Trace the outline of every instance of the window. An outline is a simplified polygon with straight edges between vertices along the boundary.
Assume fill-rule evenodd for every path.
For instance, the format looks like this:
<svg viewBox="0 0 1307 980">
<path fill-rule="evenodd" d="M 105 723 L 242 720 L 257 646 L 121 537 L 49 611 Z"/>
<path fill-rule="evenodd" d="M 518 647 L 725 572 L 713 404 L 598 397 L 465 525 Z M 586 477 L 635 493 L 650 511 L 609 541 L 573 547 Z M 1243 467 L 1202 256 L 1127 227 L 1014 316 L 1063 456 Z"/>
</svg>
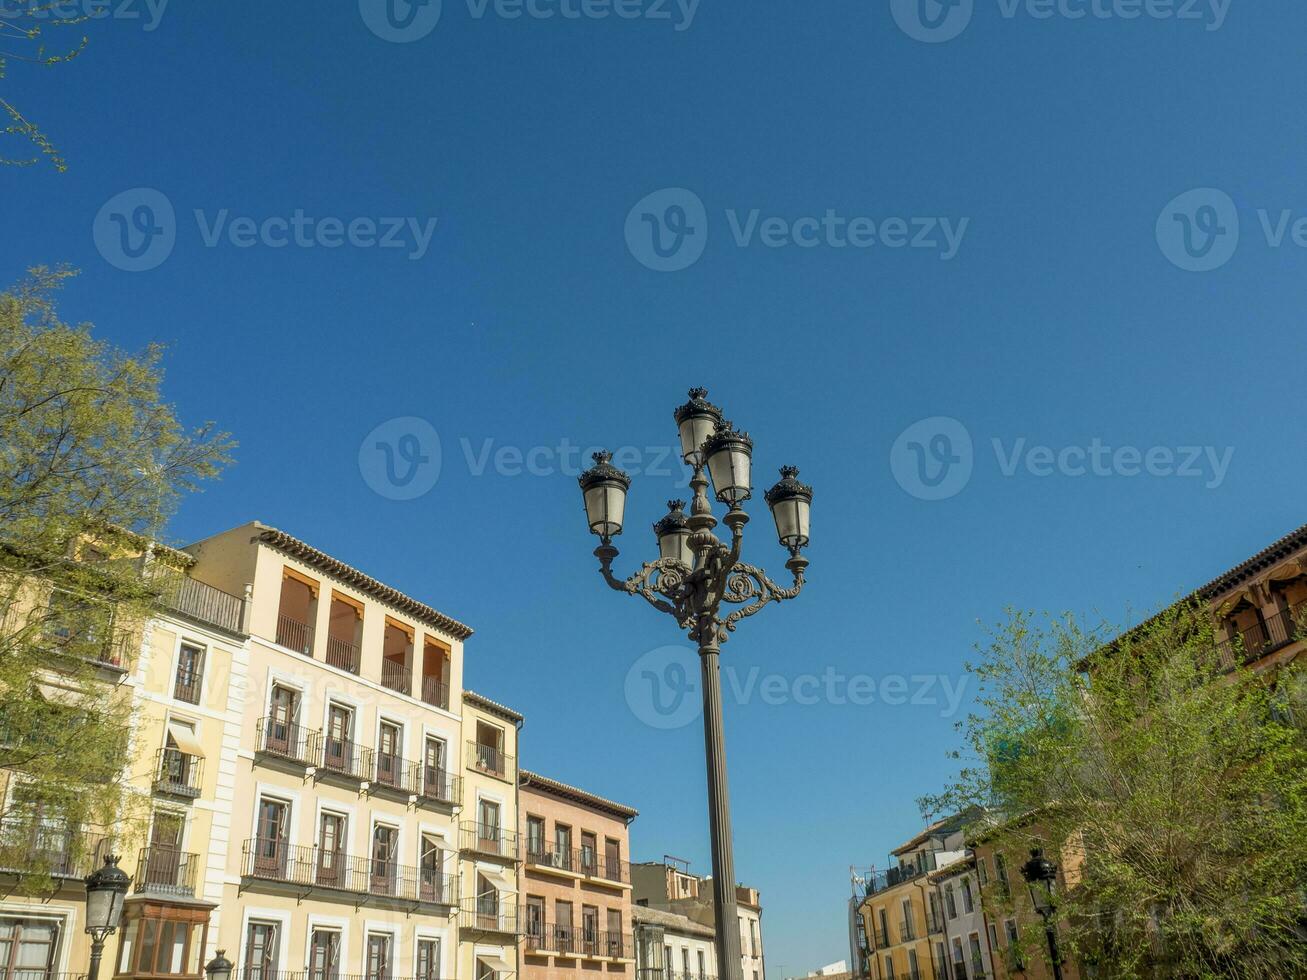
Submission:
<svg viewBox="0 0 1307 980">
<path fill-rule="evenodd" d="M 418 941 L 417 946 L 415 980 L 435 980 L 439 977 L 440 951 L 440 941 L 436 939 L 423 939 Z"/>
<path fill-rule="evenodd" d="M 59 938 L 59 925 L 56 920 L 10 917 L 0 917 L 0 976 L 24 978 L 30 980 L 48 976 L 53 966 Z"/>
<path fill-rule="evenodd" d="M 571 828 L 565 825 L 555 823 L 555 845 L 553 859 L 553 863 L 555 867 L 567 869 L 571 869 Z"/>
<path fill-rule="evenodd" d="M 609 908 L 607 912 L 607 948 L 606 955 L 610 957 L 623 957 L 628 955 L 624 945 L 622 915 L 621 910 Z M 701 955 L 701 974 L 703 973 L 702 954 Z"/>
<path fill-rule="evenodd" d="M 367 938 L 366 946 L 365 975 L 367 980 L 391 980 L 391 952 L 392 936 L 383 934 L 370 934 Z"/>
<path fill-rule="evenodd" d="M 205 921 L 195 921 L 190 910 L 179 909 L 143 915 L 143 906 L 129 906 L 124 911 L 124 923 L 119 950 L 118 973 L 163 976 L 185 975 L 195 977 L 202 973 L 202 956 L 207 929 Z"/>
<path fill-rule="evenodd" d="M 353 773 L 354 746 L 352 741 L 353 727 L 353 710 L 346 706 L 332 701 L 328 708 L 324 758 L 324 767 L 338 772 Z"/>
<path fill-rule="evenodd" d="M 155 788 L 177 795 L 195 797 L 200 793 L 200 769 L 202 749 L 193 725 L 173 719 L 168 721 L 164 748 L 159 758 L 158 782 Z"/>
<path fill-rule="evenodd" d="M 395 894 L 396 878 L 396 861 L 399 833 L 398 829 L 384 824 L 377 824 L 374 828 L 372 838 L 371 863 L 371 888 L 374 893 L 390 895 Z"/>
<path fill-rule="evenodd" d="M 364 609 L 363 604 L 334 590 L 331 597 L 325 655 L 326 663 L 339 669 L 358 675 L 360 666 L 360 654 Z"/>
<path fill-rule="evenodd" d="M 475 764 L 479 770 L 502 777 L 505 773 L 505 762 L 502 749 L 504 732 L 498 727 L 479 720 L 476 727 Z"/>
<path fill-rule="evenodd" d="M 501 848 L 500 831 L 500 809 L 498 803 L 482 799 L 478 804 L 478 816 L 477 827 L 478 845 L 481 850 L 498 854 Z"/>
<path fill-rule="evenodd" d="M 968 942 L 970 954 L 972 971 L 974 976 L 980 977 L 984 975 L 982 949 L 979 934 L 974 932 L 969 935 Z"/>
<path fill-rule="evenodd" d="M 1002 853 L 997 853 L 994 855 L 995 861 L 995 872 L 999 882 L 1001 892 L 1005 898 L 1010 897 L 1010 885 L 1005 860 Z"/>
<path fill-rule="evenodd" d="M 889 945 L 889 937 L 887 911 L 883 906 L 877 910 L 880 927 L 880 933 L 878 939 L 878 944 L 884 946 Z"/>
<path fill-rule="evenodd" d="M 310 938 L 309 975 L 308 980 L 335 980 L 339 975 L 340 932 L 334 930 L 314 929 Z"/>
<path fill-rule="evenodd" d="M 204 661 L 204 648 L 188 643 L 182 643 L 179 650 L 177 669 L 174 688 L 174 698 L 195 705 L 200 704 Z"/>
<path fill-rule="evenodd" d="M 265 751 L 292 759 L 297 758 L 301 755 L 300 734 L 297 723 L 299 711 L 299 693 L 293 689 L 282 685 L 274 684 L 270 696 L 268 721 L 264 731 L 264 744 L 260 747 Z"/>
<path fill-rule="evenodd" d="M 909 976 L 915 980 L 920 977 L 917 953 L 915 949 L 908 950 L 908 964 Z"/>
<path fill-rule="evenodd" d="M 383 636 L 381 684 L 390 689 L 406 695 L 411 694 L 412 682 L 412 665 L 414 642 L 414 632 L 406 625 L 387 617 Z"/>
<path fill-rule="evenodd" d="M 545 914 L 544 899 L 539 896 L 527 896 L 525 908 L 525 930 L 528 937 L 538 940 L 542 939 L 544 935 L 544 924 Z"/>
<path fill-rule="evenodd" d="M 664 946 L 664 959 L 665 969 L 670 976 L 674 975 L 673 969 L 674 965 L 673 950 L 671 946 Z"/>
<path fill-rule="evenodd" d="M 750 919 L 749 924 L 751 955 L 756 958 L 760 955 L 757 926 L 757 920 Z"/>
<path fill-rule="evenodd" d="M 583 905 L 582 910 L 582 939 L 584 944 L 585 952 L 591 955 L 597 955 L 599 941 L 598 930 L 598 910 L 595 906 Z"/>
<path fill-rule="evenodd" d="M 613 838 L 605 838 L 604 877 L 610 880 L 621 881 L 623 877 L 621 870 L 621 841 Z"/>
<path fill-rule="evenodd" d="M 440 839 L 423 833 L 419 853 L 420 899 L 429 902 L 444 902 L 445 884 L 443 873 L 444 853 Z"/>
<path fill-rule="evenodd" d="M 705 952 L 701 949 L 697 951 L 698 969 L 698 975 L 701 979 L 707 977 L 705 958 Z"/>
<path fill-rule="evenodd" d="M 687 978 L 691 976 L 691 971 L 690 967 L 691 963 L 690 958 L 690 952 L 688 948 L 682 948 L 682 958 L 683 976 Z"/>
<path fill-rule="evenodd" d="M 581 870 L 588 874 L 594 874 L 597 870 L 597 839 L 595 834 L 590 832 L 581 832 Z"/>
<path fill-rule="evenodd" d="M 988 868 L 986 859 L 982 857 L 977 860 L 977 871 L 981 888 L 988 884 Z"/>
<path fill-rule="evenodd" d="M 377 762 L 377 779 L 379 783 L 393 787 L 400 785 L 402 730 L 398 724 L 382 721 L 379 727 L 378 749 L 376 754 Z"/>
<path fill-rule="evenodd" d="M 902 899 L 902 913 L 903 917 L 901 927 L 900 941 L 907 941 L 914 937 L 912 904 L 910 899 Z"/>
<path fill-rule="evenodd" d="M 972 913 L 974 909 L 971 883 L 969 878 L 964 878 L 961 882 L 961 890 L 963 902 L 963 908 L 966 913 Z"/>
<path fill-rule="evenodd" d="M 421 697 L 426 703 L 445 709 L 449 708 L 449 651 L 442 645 L 429 638 L 424 638 Z"/>
<path fill-rule="evenodd" d="M 999 950 L 999 945 L 998 936 L 996 927 L 994 923 L 990 922 L 987 925 L 989 943 L 991 950 Z"/>
<path fill-rule="evenodd" d="M 884 974 L 885 980 L 894 980 L 894 972 L 893 959 L 891 955 L 886 955 L 884 958 Z"/>
<path fill-rule="evenodd" d="M 289 805 L 282 801 L 262 796 L 258 803 L 254 863 L 254 874 L 266 877 L 284 877 L 286 866 L 288 846 Z"/>
<path fill-rule="evenodd" d="M 952 883 L 945 888 L 945 902 L 949 918 L 952 919 L 956 918 L 958 914 L 957 910 L 955 892 Z"/>
<path fill-rule="evenodd" d="M 317 872 L 317 882 L 325 886 L 338 886 L 344 882 L 346 859 L 344 853 L 344 843 L 346 839 L 346 816 L 324 811 L 321 816 L 318 839 Z"/>
<path fill-rule="evenodd" d="M 967 977 L 962 942 L 960 938 L 954 937 L 952 940 L 952 950 L 954 969 L 954 975 L 960 980 Z"/>
<path fill-rule="evenodd" d="M 428 798 L 452 802 L 452 791 L 447 789 L 448 783 L 446 767 L 446 746 L 444 741 L 438 738 L 427 737 L 424 744 L 424 793 Z"/>
<path fill-rule="evenodd" d="M 1018 928 L 1015 920 L 1009 919 L 1004 923 L 1007 940 L 1007 953 L 1010 963 L 1014 969 L 1021 970 L 1024 966 L 1019 944 Z"/>
<path fill-rule="evenodd" d="M 571 902 L 558 900 L 555 904 L 555 920 L 557 933 L 558 951 L 563 952 L 569 952 L 572 948 L 573 907 Z"/>
<path fill-rule="evenodd" d="M 247 930 L 244 961 L 245 980 L 272 980 L 277 970 L 278 952 L 278 924 L 274 922 L 250 921 Z"/>
<path fill-rule="evenodd" d="M 527 843 L 528 855 L 537 860 L 544 856 L 544 847 L 545 823 L 543 818 L 529 815 L 527 819 Z"/>
</svg>

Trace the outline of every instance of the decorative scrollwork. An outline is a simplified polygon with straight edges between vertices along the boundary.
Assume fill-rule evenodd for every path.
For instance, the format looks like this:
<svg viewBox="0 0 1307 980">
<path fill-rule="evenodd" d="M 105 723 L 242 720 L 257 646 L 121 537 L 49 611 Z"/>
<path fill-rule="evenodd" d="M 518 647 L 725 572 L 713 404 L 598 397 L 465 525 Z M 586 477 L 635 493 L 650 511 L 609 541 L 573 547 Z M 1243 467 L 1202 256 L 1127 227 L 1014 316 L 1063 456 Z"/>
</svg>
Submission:
<svg viewBox="0 0 1307 980">
<path fill-rule="evenodd" d="M 796 597 L 804 585 L 802 576 L 796 574 L 794 587 L 787 589 L 778 586 L 761 568 L 738 562 L 729 573 L 723 601 L 744 606 L 719 621 L 725 631 L 734 631 L 739 621 L 756 613 L 769 603 L 782 601 Z"/>
</svg>

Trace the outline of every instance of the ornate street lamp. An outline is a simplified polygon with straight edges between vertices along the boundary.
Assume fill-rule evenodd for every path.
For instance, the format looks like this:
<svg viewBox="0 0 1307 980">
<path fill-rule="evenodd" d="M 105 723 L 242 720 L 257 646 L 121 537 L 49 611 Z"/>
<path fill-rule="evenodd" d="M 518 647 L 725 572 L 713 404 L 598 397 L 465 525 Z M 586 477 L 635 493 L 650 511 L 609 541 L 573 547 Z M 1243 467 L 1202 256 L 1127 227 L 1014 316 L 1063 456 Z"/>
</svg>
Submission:
<svg viewBox="0 0 1307 980">
<path fill-rule="evenodd" d="M 106 856 L 104 866 L 96 870 L 85 879 L 86 899 L 86 919 L 85 930 L 92 938 L 91 954 L 88 980 L 97 980 L 105 939 L 116 931 L 121 919 L 125 896 L 132 880 L 118 866 L 120 858 L 115 856 Z"/>
<path fill-rule="evenodd" d="M 205 965 L 205 971 L 209 980 L 231 980 L 233 969 L 233 963 L 225 957 L 225 949 L 217 949 L 215 958 Z"/>
<path fill-rule="evenodd" d="M 1041 849 L 1032 849 L 1030 858 L 1022 867 L 1022 876 L 1028 885 L 1032 903 L 1044 922 L 1054 980 L 1062 980 L 1061 961 L 1057 940 L 1056 928 L 1052 918 L 1055 908 L 1055 889 L 1058 869 L 1056 864 L 1045 857 Z"/>
<path fill-rule="evenodd" d="M 683 459 L 693 467 L 691 510 L 687 518 L 682 501 L 669 501 L 669 513 L 653 527 L 660 555 L 625 581 L 614 576 L 611 565 L 619 553 L 611 539 L 621 532 L 629 477 L 611 464 L 611 453 L 595 453 L 595 467 L 579 476 L 590 531 L 602 539 L 595 551 L 605 580 L 614 590 L 643 597 L 659 611 L 671 614 L 699 648 L 702 680 L 719 980 L 742 980 L 721 698 L 719 649 L 741 620 L 755 614 L 768 604 L 796 597 L 803 587 L 808 560 L 800 553 L 808 543 L 812 489 L 798 482 L 796 467 L 782 468 L 782 480 L 766 493 L 781 544 L 791 552 L 786 565 L 794 580 L 791 588 L 781 588 L 760 568 L 740 562 L 744 527 L 749 519 L 741 505 L 752 497 L 751 471 L 753 443 L 747 433 L 739 432 L 707 398 L 707 389 L 693 388 L 688 402 L 674 411 Z M 712 533 L 717 524 L 708 495 L 710 475 L 715 498 L 729 508 L 722 520 L 732 533 L 729 546 Z M 727 611 L 722 604 L 740 607 Z"/>
</svg>

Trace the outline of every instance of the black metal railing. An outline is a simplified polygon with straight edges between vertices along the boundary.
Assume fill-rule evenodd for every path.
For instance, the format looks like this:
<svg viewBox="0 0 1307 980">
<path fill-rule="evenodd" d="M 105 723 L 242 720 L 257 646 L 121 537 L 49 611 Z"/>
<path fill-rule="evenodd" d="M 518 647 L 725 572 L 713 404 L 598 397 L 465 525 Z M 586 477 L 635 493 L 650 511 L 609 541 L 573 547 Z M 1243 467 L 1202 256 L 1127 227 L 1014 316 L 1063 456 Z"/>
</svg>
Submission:
<svg viewBox="0 0 1307 980">
<path fill-rule="evenodd" d="M 244 606 L 244 599 L 228 593 L 177 571 L 162 571 L 155 565 L 150 576 L 160 591 L 160 602 L 172 610 L 199 621 L 236 633 L 241 631 Z"/>
<path fill-rule="evenodd" d="M 29 874 L 71 878 L 84 878 L 103 863 L 103 858 L 113 852 L 113 839 L 103 834 L 60 826 L 49 820 L 25 815 L 0 818 L 0 872 L 23 875 Z"/>
<path fill-rule="evenodd" d="M 406 661 L 402 662 L 383 659 L 381 666 L 381 684 L 390 690 L 407 695 L 411 694 L 412 680 L 412 666 Z"/>
<path fill-rule="evenodd" d="M 583 869 L 589 879 L 629 884 L 631 880 L 630 864 L 626 861 L 607 855 L 596 855 L 597 859 L 593 865 L 583 865 Z"/>
<path fill-rule="evenodd" d="M 879 950 L 887 948 L 891 945 L 887 928 L 876 927 L 874 930 L 874 937 L 876 946 Z"/>
<path fill-rule="evenodd" d="M 425 703 L 448 710 L 450 690 L 449 685 L 438 676 L 423 676 L 421 684 L 421 698 Z"/>
<path fill-rule="evenodd" d="M 257 880 L 395 899 L 451 906 L 457 905 L 457 878 L 432 869 L 403 865 L 392 861 L 351 855 L 314 846 L 290 845 L 282 841 L 255 838 L 244 841 L 242 875 Z"/>
<path fill-rule="evenodd" d="M 277 622 L 276 637 L 276 642 L 282 646 L 308 656 L 312 656 L 313 648 L 313 626 L 285 615 L 279 615 Z"/>
<path fill-rule="evenodd" d="M 471 741 L 467 743 L 467 764 L 470 769 L 500 778 L 506 778 L 511 768 L 513 760 L 511 756 L 506 755 L 499 747 Z"/>
<path fill-rule="evenodd" d="M 466 821 L 461 824 L 461 846 L 463 850 L 517 861 L 517 833 L 499 826 L 481 824 L 473 821 Z"/>
<path fill-rule="evenodd" d="M 938 934 L 944 931 L 943 917 L 933 910 L 928 909 L 926 915 L 926 928 L 928 934 Z"/>
<path fill-rule="evenodd" d="M 140 850 L 133 888 L 134 893 L 190 897 L 195 897 L 200 863 L 200 855 L 164 847 L 147 847 Z"/>
<path fill-rule="evenodd" d="M 580 871 L 580 851 L 569 848 L 561 848 L 542 841 L 528 841 L 524 860 L 527 865 L 569 872 Z"/>
<path fill-rule="evenodd" d="M 914 933 L 914 924 L 909 920 L 901 920 L 899 927 L 899 940 L 901 943 L 913 940 L 915 938 Z"/>
<path fill-rule="evenodd" d="M 461 928 L 485 932 L 493 932 L 516 935 L 518 930 L 518 924 L 516 904 L 512 896 L 499 892 L 463 899 L 460 909 L 459 924 Z"/>
<path fill-rule="evenodd" d="M 327 664 L 358 676 L 361 666 L 360 648 L 354 644 L 328 635 L 326 642 L 325 660 Z"/>
<path fill-rule="evenodd" d="M 375 776 L 374 789 L 390 789 L 410 796 L 418 794 L 422 780 L 422 764 L 408 761 L 396 754 L 375 750 L 373 754 L 375 761 Z"/>
<path fill-rule="evenodd" d="M 423 764 L 418 794 L 421 800 L 449 805 L 456 804 L 460 799 L 461 777 L 452 774 L 444 768 Z"/>
<path fill-rule="evenodd" d="M 56 972 L 52 970 L 13 968 L 0 968 L 0 980 L 86 980 L 86 974 Z"/>
<path fill-rule="evenodd" d="M 257 752 L 308 767 L 314 764 L 313 750 L 315 746 L 314 740 L 320 733 L 304 728 L 296 723 L 273 717 L 266 717 L 259 720 L 257 727 Z"/>
<path fill-rule="evenodd" d="M 362 782 L 373 780 L 375 772 L 373 751 L 350 740 L 333 736 L 328 733 L 317 732 L 310 738 L 310 753 L 313 763 L 318 766 L 323 774 L 334 775 Z"/>
<path fill-rule="evenodd" d="M 194 799 L 201 795 L 203 772 L 203 759 L 176 748 L 163 748 L 157 751 L 154 787 L 155 792 Z"/>
<path fill-rule="evenodd" d="M 188 669 L 179 669 L 174 682 L 173 695 L 175 699 L 194 705 L 200 705 L 202 685 L 202 659 Z"/>
</svg>

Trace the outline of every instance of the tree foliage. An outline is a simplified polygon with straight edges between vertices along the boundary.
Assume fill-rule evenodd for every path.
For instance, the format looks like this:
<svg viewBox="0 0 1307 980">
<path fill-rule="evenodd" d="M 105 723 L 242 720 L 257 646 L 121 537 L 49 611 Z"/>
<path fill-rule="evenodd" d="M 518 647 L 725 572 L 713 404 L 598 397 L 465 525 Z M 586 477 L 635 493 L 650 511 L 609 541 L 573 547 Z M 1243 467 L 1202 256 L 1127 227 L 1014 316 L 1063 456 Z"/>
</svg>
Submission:
<svg viewBox="0 0 1307 980">
<path fill-rule="evenodd" d="M 162 552 L 151 544 L 183 494 L 216 475 L 227 460 L 231 440 L 210 425 L 188 432 L 161 394 L 160 348 L 132 355 L 95 338 L 90 327 L 61 322 L 52 296 L 70 272 L 35 269 L 26 280 L 0 295 L 0 778 L 13 784 L 0 799 L 9 801 L 0 818 L 0 866 L 10 868 L 26 854 L 26 869 L 35 882 L 94 843 L 95 831 L 121 830 L 129 820 L 132 799 L 125 782 L 153 768 L 153 756 L 141 759 L 130 742 L 130 691 L 119 682 L 141 642 L 141 630 L 157 607 L 159 591 L 143 560 Z"/>
<path fill-rule="evenodd" d="M 90 40 L 84 35 L 74 37 L 67 34 L 68 30 L 78 27 L 89 19 L 89 14 L 69 11 L 64 0 L 5 0 L 0 5 L 0 85 L 9 82 L 13 64 L 50 68 L 69 62 L 80 54 Z M 9 118 L 4 132 L 26 140 L 39 151 L 38 157 L 13 159 L 0 156 L 0 164 L 15 166 L 32 166 L 44 155 L 59 172 L 67 171 L 66 162 L 50 139 L 35 123 L 28 119 L 6 95 L 0 93 L 0 112 Z M 52 47 L 51 37 L 58 38 Z"/>
<path fill-rule="evenodd" d="M 958 780 L 941 794 L 920 801 L 928 813 L 980 804 L 992 815 L 985 835 L 1010 856 L 1038 847 L 1061 860 L 1067 880 L 1055 915 L 1071 952 L 1103 978 L 1277 978 L 1307 975 L 1307 712 L 1301 667 L 1290 665 L 1265 673 L 1221 670 L 1209 613 L 1196 604 L 1181 602 L 1107 646 L 1071 619 L 1016 613 L 994 630 L 971 669 L 980 681 L 979 711 L 959 725 L 965 746 Z M 1027 956 L 1041 956 L 1042 929 L 1026 929 Z"/>
</svg>

